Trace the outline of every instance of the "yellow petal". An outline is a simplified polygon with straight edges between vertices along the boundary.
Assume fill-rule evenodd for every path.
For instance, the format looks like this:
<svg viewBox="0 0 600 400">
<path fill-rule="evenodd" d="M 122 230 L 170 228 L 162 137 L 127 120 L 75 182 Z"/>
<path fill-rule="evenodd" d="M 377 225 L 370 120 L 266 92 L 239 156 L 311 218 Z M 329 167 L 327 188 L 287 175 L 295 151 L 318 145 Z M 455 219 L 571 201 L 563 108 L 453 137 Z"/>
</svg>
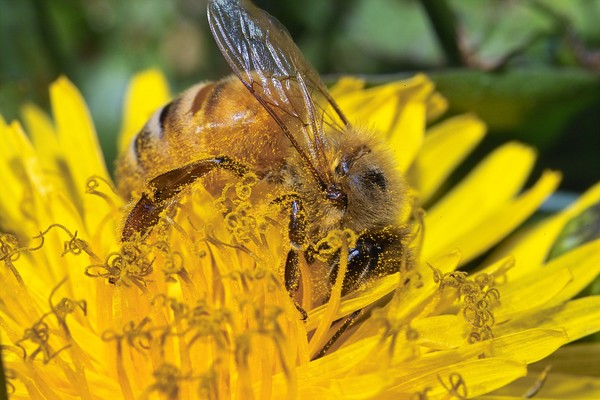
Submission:
<svg viewBox="0 0 600 400">
<path fill-rule="evenodd" d="M 448 107 L 448 103 L 447 99 L 440 94 L 435 92 L 428 98 L 427 103 L 427 113 L 426 118 L 428 122 L 429 122 L 441 116 L 447 111 Z"/>
<path fill-rule="evenodd" d="M 64 223 L 74 223 L 74 230 L 81 226 L 81 220 L 77 211 L 67 199 L 60 185 L 60 175 L 46 171 L 40 163 L 36 153 L 20 125 L 16 122 L 7 127 L 0 120 L 0 129 L 4 143 L 2 158 L 6 162 L 0 162 L 0 171 L 3 177 L 3 194 L 0 206 L 3 210 L 3 223 L 7 224 L 6 228 L 9 232 L 17 234 L 22 239 L 28 239 L 46 229 L 50 224 L 59 220 Z"/>
<path fill-rule="evenodd" d="M 536 211 L 547 198 L 553 193 L 560 181 L 561 175 L 556 172 L 546 171 L 534 186 L 516 199 L 512 201 L 508 201 L 503 205 L 494 213 L 490 215 L 459 237 L 446 247 L 447 249 L 456 247 L 460 249 L 464 256 L 464 262 L 467 262 L 484 252 L 521 224 Z"/>
<path fill-rule="evenodd" d="M 442 350 L 456 348 L 465 342 L 471 328 L 462 316 L 452 315 L 438 315 L 414 321 L 411 326 L 418 334 L 418 338 L 417 342 L 419 345 L 433 349 Z"/>
<path fill-rule="evenodd" d="M 118 148 L 120 153 L 128 146 L 132 138 L 144 125 L 155 111 L 160 107 L 168 102 L 171 96 L 170 95 L 167 82 L 163 74 L 157 70 L 153 69 L 137 74 L 131 81 L 125 100 L 123 113 L 124 117 L 122 129 L 119 138 Z"/>
<path fill-rule="evenodd" d="M 566 399 L 573 400 L 594 400 L 600 398 L 600 378 L 588 376 L 580 376 L 572 374 L 556 374 L 551 370 L 538 393 L 533 398 L 537 400 L 551 399 L 562 400 Z M 515 388 L 511 387 L 512 391 L 523 394 L 528 393 L 532 388 L 538 384 L 539 374 L 532 374 L 531 378 L 525 381 Z M 524 399 L 521 395 L 520 399 Z"/>
<path fill-rule="evenodd" d="M 553 260 L 547 264 L 533 268 L 528 268 L 531 272 L 526 275 L 520 275 L 511 274 L 512 269 L 506 270 L 507 283 L 499 287 L 502 296 L 500 306 L 493 312 L 497 322 L 516 317 L 521 313 L 560 304 L 576 295 L 592 281 L 600 272 L 600 241 L 597 240 L 575 249 Z M 522 267 L 517 260 L 517 270 Z"/>
<path fill-rule="evenodd" d="M 378 108 L 370 110 L 368 120 L 369 125 L 368 128 L 372 128 L 378 132 L 383 133 L 384 137 L 388 137 L 390 132 L 394 127 L 397 122 L 398 115 L 399 99 L 395 96 L 389 96 Z M 355 120 L 354 124 L 364 124 L 366 120 Z M 358 114 L 354 114 L 355 119 Z"/>
<path fill-rule="evenodd" d="M 586 209 L 600 201 L 600 183 L 594 186 L 584 193 L 576 202 L 560 213 L 544 220 L 530 228 L 524 229 L 514 235 L 496 251 L 490 256 L 489 260 L 495 260 L 500 258 L 507 254 L 512 254 L 517 257 L 520 263 L 520 268 L 510 271 L 511 276 L 515 277 L 526 274 L 535 273 L 535 269 L 544 262 L 562 230 L 567 223 Z"/>
<path fill-rule="evenodd" d="M 412 185 L 418 190 L 420 203 L 426 203 L 454 169 L 471 151 L 480 141 L 485 133 L 485 125 L 475 116 L 468 114 L 454 117 L 436 125 L 428 131 L 425 137 L 422 148 L 408 174 Z"/>
<path fill-rule="evenodd" d="M 456 363 L 475 358 L 485 358 L 490 357 L 508 359 L 528 364 L 535 362 L 549 355 L 561 346 L 567 343 L 568 337 L 563 329 L 531 329 L 498 336 L 490 340 L 473 343 L 463 341 L 462 346 L 452 350 L 428 353 L 418 360 L 407 362 L 410 366 L 407 370 L 412 372 L 425 371 L 435 368 L 439 365 L 451 366 Z"/>
<path fill-rule="evenodd" d="M 587 286 L 600 274 L 600 240 L 596 240 L 575 249 L 551 261 L 546 265 L 539 269 L 537 274 L 551 274 L 556 270 L 567 268 L 571 271 L 573 278 L 569 285 L 555 297 L 550 302 L 551 305 L 557 305 L 572 298 L 582 291 Z"/>
<path fill-rule="evenodd" d="M 79 197 L 84 192 L 86 180 L 93 175 L 97 175 L 107 179 L 108 174 L 96 135 L 95 130 L 86 105 L 79 91 L 68 79 L 61 77 L 51 85 L 50 92 L 53 114 L 55 119 L 59 145 L 63 152 L 63 156 L 67 164 L 75 186 L 76 193 Z"/>
<path fill-rule="evenodd" d="M 503 400 L 510 399 L 519 400 L 523 399 L 526 393 L 531 393 L 534 389 L 539 389 L 534 398 L 539 399 L 553 399 L 557 400 L 568 399 L 593 399 L 600 398 L 600 347 L 600 343 L 580 343 L 562 347 L 548 357 L 529 366 L 527 377 L 521 378 L 489 395 L 480 398 L 490 400 L 494 399 Z M 549 372 L 546 367 L 550 367 Z"/>
<path fill-rule="evenodd" d="M 578 299 L 577 299 L 563 305 L 550 308 L 540 309 L 530 312 L 522 313 L 515 319 L 494 327 L 494 333 L 501 336 L 513 332 L 535 328 L 546 329 L 564 329 L 568 335 L 569 341 L 573 341 L 596 332 L 600 329 L 600 296 L 592 296 Z"/>
<path fill-rule="evenodd" d="M 412 101 L 407 103 L 393 125 L 389 129 L 389 142 L 390 146 L 394 151 L 396 160 L 398 167 L 401 171 L 406 172 L 416 156 L 421 147 L 424 135 L 425 127 L 425 107 L 424 103 L 416 101 Z"/>
<path fill-rule="evenodd" d="M 332 380 L 346 375 L 360 364 L 359 360 L 365 360 L 377 346 L 379 341 L 375 338 L 371 338 L 338 350 L 334 354 L 325 356 L 310 363 L 302 365 L 296 368 L 298 376 L 298 390 L 300 394 L 312 393 L 312 388 L 328 388 Z M 273 393 L 284 393 L 288 384 L 286 377 L 281 374 L 274 377 L 273 384 Z"/>
<path fill-rule="evenodd" d="M 535 155 L 532 149 L 517 143 L 510 143 L 496 150 L 479 165 L 449 193 L 429 210 L 425 218 L 426 233 L 423 254 L 428 255 L 447 247 L 457 239 L 477 226 L 506 206 L 506 203 L 518 193 L 528 176 L 534 161 Z M 488 226 L 490 230 L 496 228 Z"/>
<path fill-rule="evenodd" d="M 488 358 L 479 360 L 463 362 L 433 369 L 428 373 L 412 377 L 404 377 L 402 382 L 385 393 L 388 397 L 396 393 L 422 393 L 425 387 L 431 389 L 426 392 L 428 398 L 450 398 L 450 389 L 455 383 L 461 389 L 466 389 L 466 394 L 469 398 L 483 394 L 495 389 L 501 387 L 526 374 L 527 369 L 525 364 L 510 360 L 494 358 Z M 389 371 L 391 376 L 395 371 Z M 389 398 L 382 395 L 380 398 Z M 464 391 L 458 392 L 462 395 Z M 437 365 L 444 365 L 442 362 Z"/>
<path fill-rule="evenodd" d="M 370 121 L 370 115 L 384 105 L 389 99 L 394 97 L 399 99 L 401 104 L 410 101 L 420 101 L 424 102 L 429 98 L 432 93 L 434 88 L 432 83 L 428 78 L 421 74 L 417 74 L 413 78 L 401 81 L 385 84 L 362 90 L 350 91 L 341 95 L 336 97 L 336 101 L 342 110 L 346 113 L 352 122 L 357 121 Z"/>
<path fill-rule="evenodd" d="M 355 311 L 363 308 L 379 300 L 391 292 L 398 287 L 400 278 L 398 273 L 384 277 L 374 282 L 364 290 L 354 292 L 344 298 L 336 314 L 334 319 L 338 319 L 342 317 L 350 314 Z M 322 318 L 325 311 L 326 305 L 322 305 L 309 312 L 309 316 L 306 322 L 306 327 L 309 331 L 316 328 L 318 323 Z"/>
<path fill-rule="evenodd" d="M 0 115 L 0 175 L 2 178 L 2 196 L 0 196 L 0 209 L 2 217 L 0 221 L 0 226 L 4 229 L 8 231 L 9 227 L 18 227 L 22 218 L 22 212 L 21 208 L 25 191 L 25 176 L 22 165 L 21 156 L 15 142 L 14 127 L 8 126 Z"/>
<path fill-rule="evenodd" d="M 598 360 L 600 347 L 598 343 L 592 344 L 573 344 L 562 348 L 547 358 L 530 366 L 530 370 L 527 377 L 519 379 L 507 386 L 502 388 L 490 395 L 481 397 L 483 399 L 523 399 L 526 394 L 536 390 L 534 399 L 554 399 L 558 400 L 569 399 L 588 400 L 600 398 L 600 373 Z M 549 372 L 545 367 L 550 367 Z"/>
<path fill-rule="evenodd" d="M 494 311 L 494 316 L 497 323 L 513 318 L 518 317 L 519 313 L 531 311 L 541 308 L 546 305 L 568 286 L 573 279 L 573 273 L 567 268 L 563 268 L 552 273 L 546 272 L 543 274 L 532 274 L 527 276 L 522 279 L 510 280 L 505 284 L 498 287 L 501 292 L 500 304 Z"/>
<path fill-rule="evenodd" d="M 90 116 L 83 98 L 75 86 L 65 78 L 61 77 L 50 86 L 50 95 L 56 126 L 58 141 L 62 154 L 65 170 L 61 173 L 67 179 L 65 186 L 71 194 L 70 198 L 77 206 L 84 219 L 87 230 L 103 236 L 107 242 L 114 234 L 114 217 L 112 225 L 107 223 L 109 217 L 114 214 L 121 201 L 111 189 L 112 185 L 104 161 Z M 98 179 L 102 181 L 104 198 L 100 196 L 88 193 L 88 183 L 90 179 Z M 59 219 L 57 223 L 65 223 Z M 83 235 L 89 238 L 88 233 Z"/>
<path fill-rule="evenodd" d="M 337 103 L 337 99 L 350 94 L 354 92 L 363 90 L 365 86 L 365 81 L 359 78 L 351 76 L 343 76 L 328 90 Z M 346 111 L 342 109 L 343 113 Z"/>
<path fill-rule="evenodd" d="M 492 339 L 491 343 L 490 352 L 493 357 L 504 358 L 523 362 L 529 364 L 540 360 L 550 355 L 560 347 L 568 342 L 568 337 L 564 330 L 546 329 L 531 329 Z"/>
<path fill-rule="evenodd" d="M 44 168 L 55 172 L 59 172 L 60 149 L 53 123 L 46 113 L 36 106 L 27 103 L 22 110 L 24 122 L 38 156 Z"/>
</svg>

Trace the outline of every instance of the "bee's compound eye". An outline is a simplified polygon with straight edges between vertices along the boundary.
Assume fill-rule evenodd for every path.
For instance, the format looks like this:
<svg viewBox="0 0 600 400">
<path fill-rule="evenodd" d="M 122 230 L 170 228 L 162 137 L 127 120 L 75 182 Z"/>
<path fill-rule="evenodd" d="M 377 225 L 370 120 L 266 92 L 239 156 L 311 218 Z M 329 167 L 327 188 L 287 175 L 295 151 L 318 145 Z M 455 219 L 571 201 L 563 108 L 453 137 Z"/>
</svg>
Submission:
<svg viewBox="0 0 600 400">
<path fill-rule="evenodd" d="M 372 187 L 376 186 L 383 190 L 387 190 L 387 180 L 384 174 L 381 170 L 375 169 L 371 169 L 366 172 L 362 177 L 364 181 Z"/>
</svg>

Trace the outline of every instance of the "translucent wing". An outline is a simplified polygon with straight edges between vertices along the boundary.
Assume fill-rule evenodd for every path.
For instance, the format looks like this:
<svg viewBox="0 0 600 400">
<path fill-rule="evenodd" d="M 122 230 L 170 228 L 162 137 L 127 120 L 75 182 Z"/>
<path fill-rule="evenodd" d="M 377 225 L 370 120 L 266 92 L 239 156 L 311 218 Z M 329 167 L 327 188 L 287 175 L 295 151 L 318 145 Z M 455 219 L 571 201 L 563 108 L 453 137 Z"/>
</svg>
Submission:
<svg viewBox="0 0 600 400">
<path fill-rule="evenodd" d="M 210 27 L 219 48 L 235 73 L 244 84 L 276 121 L 302 157 L 322 186 L 330 181 L 329 165 L 326 158 L 324 131 L 325 125 L 340 130 L 348 124 L 346 119 L 327 91 L 316 72 L 304 57 L 293 41 L 288 31 L 276 19 L 247 0 L 210 0 L 208 6 L 208 18 Z"/>
</svg>

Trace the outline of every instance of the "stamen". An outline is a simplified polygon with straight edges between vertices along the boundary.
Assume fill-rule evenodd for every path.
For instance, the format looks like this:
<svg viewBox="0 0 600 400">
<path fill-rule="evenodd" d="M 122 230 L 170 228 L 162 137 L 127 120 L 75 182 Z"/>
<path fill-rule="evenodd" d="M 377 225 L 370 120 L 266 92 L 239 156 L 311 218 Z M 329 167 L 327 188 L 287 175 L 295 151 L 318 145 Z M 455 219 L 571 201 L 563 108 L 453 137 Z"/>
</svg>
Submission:
<svg viewBox="0 0 600 400">
<path fill-rule="evenodd" d="M 23 351 L 23 359 L 34 360 L 40 353 L 43 357 L 43 363 L 46 364 L 64 350 L 72 346 L 69 343 L 54 351 L 50 343 L 52 329 L 46 320 L 51 314 L 55 317 L 64 334 L 62 338 L 72 342 L 72 338 L 66 322 L 66 316 L 72 313 L 79 307 L 86 314 L 86 305 L 85 301 L 76 301 L 66 298 L 62 299 L 55 305 L 52 299 L 60 287 L 67 279 L 63 279 L 59 284 L 54 287 L 50 294 L 48 302 L 51 310 L 42 315 L 30 328 L 25 329 L 22 338 L 16 341 L 15 345 Z M 29 355 L 23 343 L 28 341 L 37 346 Z M 58 339 L 60 337 L 55 335 L 54 338 Z"/>
<path fill-rule="evenodd" d="M 427 400 L 430 398 L 429 397 L 428 393 L 432 391 L 434 389 L 430 387 L 425 387 L 424 389 L 419 392 L 415 392 L 410 400 Z"/>
<path fill-rule="evenodd" d="M 219 400 L 219 396 L 217 384 L 217 375 L 214 369 L 209 369 L 206 373 L 202 374 L 199 378 L 199 397 L 204 398 L 210 400 Z"/>
<path fill-rule="evenodd" d="M 43 357 L 43 363 L 46 364 L 64 350 L 65 350 L 71 346 L 68 344 L 55 351 L 52 348 L 49 343 L 50 337 L 50 329 L 48 325 L 43 319 L 50 313 L 48 313 L 43 316 L 29 328 L 26 329 L 21 339 L 20 339 L 14 344 L 23 350 L 25 359 L 34 360 L 41 353 Z M 27 351 L 21 343 L 29 341 L 38 346 L 31 354 L 27 355 Z"/>
<path fill-rule="evenodd" d="M 18 242 L 17 238 L 13 235 L 5 233 L 0 233 L 0 261 L 15 261 L 19 258 L 21 250 L 18 247 Z"/>
<path fill-rule="evenodd" d="M 95 195 L 105 200 L 110 207 L 111 208 L 115 208 L 114 202 L 109 196 L 102 192 L 98 191 L 100 184 L 99 182 L 103 182 L 112 192 L 114 195 L 118 196 L 117 190 L 111 182 L 102 177 L 97 175 L 93 175 L 86 180 L 86 193 L 89 194 Z"/>
<path fill-rule="evenodd" d="M 174 275 L 179 275 L 184 269 L 184 258 L 180 252 L 175 251 L 171 250 L 169 243 L 166 241 L 158 241 L 151 246 L 158 251 L 162 255 L 161 269 L 165 276 L 167 282 L 175 282 Z"/>
<path fill-rule="evenodd" d="M 141 241 L 137 242 L 127 242 L 122 245 L 121 251 L 109 253 L 104 263 L 98 264 L 93 264 L 86 267 L 84 272 L 86 276 L 97 278 L 105 278 L 112 284 L 122 283 L 126 286 L 133 284 L 137 286 L 141 291 L 145 292 L 146 283 L 145 278 L 152 273 L 154 260 L 150 260 L 151 247 Z"/>
<path fill-rule="evenodd" d="M 278 289 L 282 289 L 283 285 L 275 273 L 269 269 L 261 267 L 257 267 L 256 269 L 252 270 L 245 269 L 241 270 L 234 270 L 222 276 L 221 279 L 230 279 L 234 281 L 239 282 L 246 292 L 250 292 L 250 284 L 255 281 L 266 281 L 266 288 L 268 292 L 272 292 Z"/>
<path fill-rule="evenodd" d="M 70 333 L 66 324 L 66 316 L 74 312 L 78 308 L 82 311 L 85 316 L 87 313 L 87 302 L 84 300 L 75 301 L 71 299 L 64 297 L 54 306 L 52 299 L 58 290 L 67 280 L 67 278 L 64 278 L 54 287 L 49 297 L 49 304 L 52 312 L 56 317 L 58 322 L 65 331 L 66 335 L 70 337 Z"/>
<path fill-rule="evenodd" d="M 25 288 L 25 284 L 20 274 L 14 264 L 20 257 L 20 253 L 29 249 L 18 247 L 18 241 L 16 237 L 10 234 L 0 233 L 0 261 L 3 261 L 5 265 L 10 271 L 13 275 L 17 281 L 22 290 Z M 42 247 L 42 243 L 38 248 Z"/>
<path fill-rule="evenodd" d="M 492 286 L 495 282 L 494 276 L 490 274 L 480 274 L 472 280 L 467 278 L 467 273 L 463 271 L 455 271 L 444 274 L 430 265 L 433 272 L 433 276 L 434 282 L 439 283 L 439 292 L 443 291 L 445 287 L 449 287 L 454 288 L 462 299 L 464 304 L 462 311 L 463 317 L 473 328 L 468 337 L 468 341 L 471 343 L 490 339 L 494 337 L 492 327 L 495 323 L 495 319 L 491 310 L 500 303 L 500 294 L 498 289 Z"/>
<path fill-rule="evenodd" d="M 180 386 L 181 382 L 188 380 L 192 380 L 197 379 L 190 374 L 182 374 L 179 368 L 173 364 L 165 363 L 159 366 L 154 372 L 153 375 L 156 381 L 146 389 L 146 392 L 151 392 L 156 391 L 164 395 L 169 399 L 175 399 L 179 398 Z"/>
<path fill-rule="evenodd" d="M 316 250 L 315 257 L 324 262 L 329 262 L 332 256 L 344 246 L 345 242 L 349 248 L 355 247 L 358 237 L 355 232 L 349 229 L 345 229 L 342 231 L 335 230 L 328 232 L 326 237 L 318 241 L 314 247 L 314 250 Z"/>
<path fill-rule="evenodd" d="M 87 242 L 77 237 L 77 230 L 74 234 L 70 232 L 70 230 L 63 225 L 56 223 L 50 225 L 46 230 L 42 232 L 38 235 L 34 236 L 34 239 L 40 238 L 42 241 L 42 246 L 44 242 L 46 236 L 51 230 L 55 228 L 59 229 L 63 231 L 69 236 L 70 240 L 64 242 L 63 249 L 61 256 L 65 256 L 66 254 L 70 253 L 74 255 L 79 255 L 83 252 L 89 256 L 95 261 L 100 261 L 99 257 L 95 255 L 91 248 Z"/>
<path fill-rule="evenodd" d="M 230 351 L 232 347 L 229 332 L 233 325 L 231 311 L 224 309 L 208 310 L 205 305 L 200 304 L 191 310 L 187 323 L 187 327 L 184 331 L 186 336 L 192 335 L 188 340 L 188 347 L 190 348 L 199 340 L 212 338 L 215 342 L 217 348 L 221 351 Z"/>
<path fill-rule="evenodd" d="M 16 371 L 12 369 L 8 368 L 3 368 L 4 377 L 4 381 L 6 389 L 6 394 L 10 396 L 16 392 L 16 388 L 12 382 L 11 381 L 11 380 L 15 380 L 17 377 Z M 3 393 L 1 392 L 0 392 L 1 395 Z"/>
<path fill-rule="evenodd" d="M 263 370 L 265 381 L 263 382 L 261 393 L 270 392 L 270 381 L 273 373 L 278 365 L 290 384 L 288 389 L 291 394 L 296 392 L 294 367 L 295 357 L 291 358 L 286 350 L 286 336 L 279 320 L 285 313 L 280 307 L 272 305 L 257 305 L 251 301 L 241 301 L 240 310 L 245 310 L 245 314 L 254 317 L 247 320 L 250 326 L 241 333 L 236 336 L 234 354 L 240 377 L 240 381 L 250 379 L 250 371 L 248 361 L 252 354 L 251 344 L 254 337 L 261 337 L 269 340 L 274 346 L 261 346 L 261 351 L 255 355 L 261 358 L 267 364 L 262 367 L 271 366 L 268 370 Z M 264 359 L 265 355 L 275 350 L 276 359 Z M 250 391 L 251 385 L 244 389 L 244 393 L 252 395 Z"/>
<path fill-rule="evenodd" d="M 249 173 L 244 176 L 241 181 L 237 182 L 235 186 L 235 190 L 237 197 L 241 200 L 248 200 L 252 192 L 252 188 L 258 181 L 256 175 Z"/>
<path fill-rule="evenodd" d="M 354 233 L 348 230 L 342 231 L 331 231 L 329 235 L 337 235 L 335 239 L 331 236 L 331 243 L 335 244 L 339 244 L 340 256 L 340 260 L 338 272 L 335 283 L 332 288 L 330 297 L 322 319 L 309 343 L 309 352 L 312 358 L 317 354 L 318 350 L 322 348 L 325 344 L 325 336 L 334 320 L 341 301 L 341 295 L 343 283 L 346 274 L 349 244 L 349 239 Z"/>
<path fill-rule="evenodd" d="M 455 397 L 462 400 L 467 399 L 468 395 L 467 388 L 466 384 L 461 375 L 457 373 L 451 373 L 448 377 L 446 382 L 442 377 L 438 375 L 438 380 L 442 386 L 446 389 L 449 395 L 453 398 Z"/>
<path fill-rule="evenodd" d="M 246 244 L 251 242 L 258 246 L 263 244 L 261 237 L 264 233 L 268 224 L 263 213 L 256 212 L 253 205 L 249 202 L 252 192 L 252 187 L 259 181 L 255 174 L 249 173 L 240 178 L 242 179 L 235 184 L 228 184 L 223 188 L 221 196 L 215 201 L 215 205 L 225 216 L 225 226 L 228 231 L 233 237 L 233 244 Z M 231 198 L 229 192 L 235 187 L 235 199 Z"/>
<path fill-rule="evenodd" d="M 118 333 L 113 330 L 108 330 L 102 333 L 101 338 L 104 341 L 115 341 L 121 346 L 122 342 L 126 342 L 129 346 L 131 348 L 142 354 L 149 349 L 152 341 L 152 332 L 156 329 L 151 326 L 147 326 L 151 323 L 150 317 L 146 317 L 137 324 L 133 321 L 129 321 L 123 328 L 122 333 Z"/>
</svg>

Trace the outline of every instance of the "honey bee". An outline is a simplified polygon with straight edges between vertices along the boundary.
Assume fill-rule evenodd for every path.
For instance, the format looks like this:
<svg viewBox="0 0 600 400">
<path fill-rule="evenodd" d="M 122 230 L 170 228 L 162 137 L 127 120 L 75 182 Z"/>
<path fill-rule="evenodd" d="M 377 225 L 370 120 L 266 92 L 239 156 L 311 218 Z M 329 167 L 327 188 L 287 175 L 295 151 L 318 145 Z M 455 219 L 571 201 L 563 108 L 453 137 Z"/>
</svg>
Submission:
<svg viewBox="0 0 600 400">
<path fill-rule="evenodd" d="M 137 193 L 136 202 L 126 219 L 121 238 L 126 242 L 136 233 L 144 235 L 158 223 L 160 215 L 183 189 L 201 177 L 209 178 L 213 174 L 242 176 L 251 170 L 266 185 L 287 194 L 281 210 L 288 227 L 290 247 L 284 267 L 285 286 L 293 297 L 300 284 L 299 258 L 304 255 L 309 264 L 316 261 L 310 255 L 312 246 L 333 230 L 350 229 L 359 235 L 355 245 L 349 249 L 347 274 L 344 279 L 343 292 L 347 293 L 368 278 L 397 271 L 407 258 L 405 228 L 399 226 L 400 212 L 407 203 L 406 184 L 394 161 L 393 155 L 377 135 L 351 125 L 286 30 L 276 19 L 247 0 L 210 0 L 208 4 L 208 21 L 217 45 L 235 74 L 217 82 L 202 83 L 189 89 L 155 113 L 117 162 L 120 191 L 128 196 Z M 339 251 L 327 265 L 327 281 L 334 282 L 340 258 Z"/>
</svg>

